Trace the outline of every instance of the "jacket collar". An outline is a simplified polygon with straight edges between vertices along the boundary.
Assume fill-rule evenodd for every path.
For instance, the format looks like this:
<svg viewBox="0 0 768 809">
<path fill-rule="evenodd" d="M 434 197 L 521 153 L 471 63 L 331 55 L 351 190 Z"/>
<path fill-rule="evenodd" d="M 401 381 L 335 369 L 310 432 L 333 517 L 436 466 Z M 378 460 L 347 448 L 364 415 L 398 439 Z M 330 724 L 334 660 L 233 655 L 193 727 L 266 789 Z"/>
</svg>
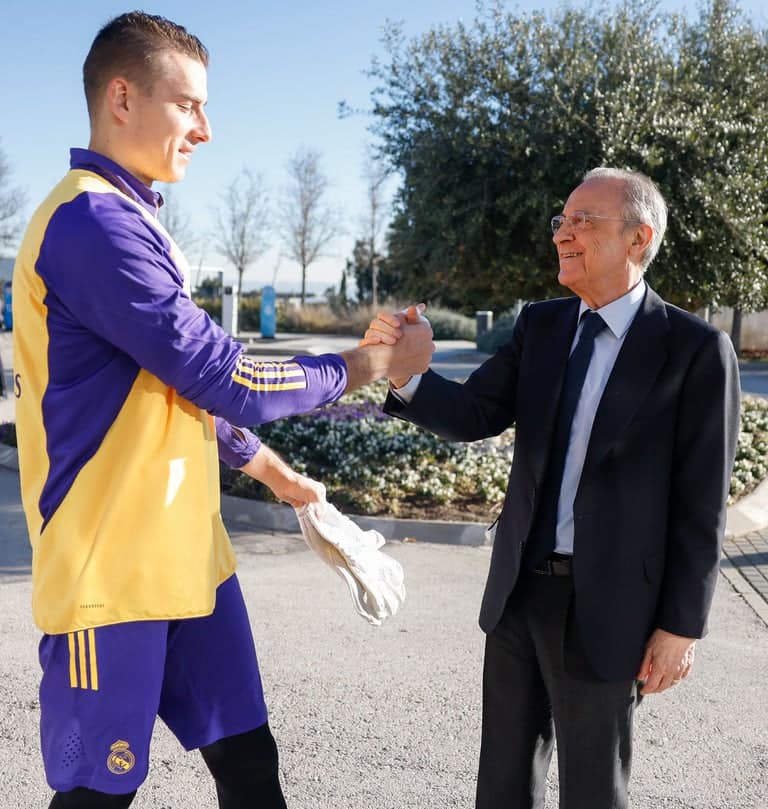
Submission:
<svg viewBox="0 0 768 809">
<path fill-rule="evenodd" d="M 79 169 L 93 172 L 106 179 L 122 192 L 146 208 L 155 217 L 163 202 L 162 194 L 154 191 L 117 163 L 97 152 L 88 149 L 74 148 L 70 150 L 70 169 Z"/>
</svg>

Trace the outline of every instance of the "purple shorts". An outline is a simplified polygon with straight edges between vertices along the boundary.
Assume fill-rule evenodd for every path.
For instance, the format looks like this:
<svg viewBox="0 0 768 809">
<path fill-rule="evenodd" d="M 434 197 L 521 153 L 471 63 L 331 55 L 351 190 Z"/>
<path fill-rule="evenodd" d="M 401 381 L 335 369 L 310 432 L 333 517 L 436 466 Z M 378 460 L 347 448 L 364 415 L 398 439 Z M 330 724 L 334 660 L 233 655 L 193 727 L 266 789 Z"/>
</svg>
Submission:
<svg viewBox="0 0 768 809">
<path fill-rule="evenodd" d="M 131 622 L 59 635 L 43 635 L 39 651 L 43 675 L 40 689 L 41 743 L 47 780 L 52 789 L 64 792 L 80 786 L 112 794 L 133 792 L 146 779 L 151 737 L 156 716 L 160 716 L 186 749 L 200 748 L 220 739 L 257 728 L 268 720 L 250 623 L 237 578 L 233 575 L 218 587 L 215 609 L 210 616 L 184 620 Z"/>
</svg>

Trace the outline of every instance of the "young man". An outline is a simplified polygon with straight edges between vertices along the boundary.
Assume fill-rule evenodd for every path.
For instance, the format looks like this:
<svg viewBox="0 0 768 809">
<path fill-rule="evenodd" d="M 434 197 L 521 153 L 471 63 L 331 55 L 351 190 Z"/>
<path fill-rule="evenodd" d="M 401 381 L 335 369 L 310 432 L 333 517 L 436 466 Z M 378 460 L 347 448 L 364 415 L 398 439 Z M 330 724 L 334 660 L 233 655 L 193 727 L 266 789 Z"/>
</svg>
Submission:
<svg viewBox="0 0 768 809">
<path fill-rule="evenodd" d="M 433 350 L 429 328 L 416 325 L 397 347 L 380 346 L 280 363 L 255 363 L 190 300 L 185 260 L 157 219 L 161 196 L 150 189 L 153 181 L 180 181 L 196 147 L 212 138 L 205 111 L 207 51 L 198 39 L 167 19 L 135 12 L 115 18 L 99 32 L 86 59 L 83 74 L 91 125 L 90 148 L 72 150 L 71 169 L 32 217 L 15 268 L 17 411 L 22 492 L 33 550 L 33 611 L 42 632 L 41 740 L 48 783 L 56 792 L 50 807 L 128 807 L 146 774 L 154 718 L 159 714 L 187 749 L 199 748 L 214 777 L 221 807 L 284 807 L 249 621 L 236 577 L 234 553 L 219 514 L 218 458 L 265 482 L 282 499 L 295 505 L 322 499 L 322 486 L 294 473 L 243 427 L 312 409 L 376 378 L 424 371 Z"/>
<path fill-rule="evenodd" d="M 659 693 L 680 683 L 692 670 L 696 640 L 704 635 L 719 567 L 728 492 L 737 441 L 740 405 L 738 365 L 729 338 L 698 318 L 661 300 L 643 278 L 662 241 L 667 221 L 667 207 L 655 183 L 638 172 L 601 168 L 589 172 L 551 224 L 559 261 L 559 280 L 575 297 L 528 304 L 518 318 L 512 339 L 460 386 L 430 371 L 419 379 L 394 378 L 385 410 L 453 440 L 471 441 L 499 433 L 515 423 L 515 450 L 506 497 L 498 524 L 479 624 L 487 634 L 484 666 L 482 735 L 476 809 L 543 809 L 546 776 L 555 742 L 558 750 L 560 805 L 563 809 L 627 809 L 633 714 L 641 695 Z M 372 323 L 366 341 L 396 339 L 402 318 L 386 316 Z"/>
</svg>

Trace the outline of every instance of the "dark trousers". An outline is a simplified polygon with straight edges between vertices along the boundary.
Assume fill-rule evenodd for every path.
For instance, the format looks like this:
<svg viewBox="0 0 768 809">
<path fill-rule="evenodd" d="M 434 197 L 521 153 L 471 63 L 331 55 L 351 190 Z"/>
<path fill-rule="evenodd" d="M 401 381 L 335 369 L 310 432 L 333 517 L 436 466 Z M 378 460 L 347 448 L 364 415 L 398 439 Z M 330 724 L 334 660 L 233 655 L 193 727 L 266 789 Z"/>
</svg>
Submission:
<svg viewBox="0 0 768 809">
<path fill-rule="evenodd" d="M 524 573 L 508 602 L 499 625 L 487 636 L 483 680 L 483 718 L 476 809 L 544 809 L 546 777 L 555 742 L 557 749 L 561 809 L 627 809 L 627 791 L 630 772 L 632 719 L 638 698 L 636 681 L 610 682 L 598 681 L 585 657 L 572 616 L 573 587 L 571 578 Z"/>
</svg>

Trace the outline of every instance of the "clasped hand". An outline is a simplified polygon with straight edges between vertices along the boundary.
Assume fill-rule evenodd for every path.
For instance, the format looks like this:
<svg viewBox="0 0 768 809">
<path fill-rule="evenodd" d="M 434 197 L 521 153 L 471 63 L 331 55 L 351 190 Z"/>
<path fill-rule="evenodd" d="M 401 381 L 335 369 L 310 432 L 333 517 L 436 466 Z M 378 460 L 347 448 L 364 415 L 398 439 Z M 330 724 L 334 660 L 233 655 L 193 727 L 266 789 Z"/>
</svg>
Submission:
<svg viewBox="0 0 768 809">
<path fill-rule="evenodd" d="M 388 376 L 389 380 L 395 388 L 401 387 L 408 382 L 412 374 L 427 371 L 434 348 L 432 327 L 423 313 L 426 309 L 426 304 L 410 305 L 405 310 L 394 313 L 381 312 L 370 323 L 358 346 L 381 345 L 396 346 L 395 351 L 402 355 L 393 357 Z"/>
</svg>

